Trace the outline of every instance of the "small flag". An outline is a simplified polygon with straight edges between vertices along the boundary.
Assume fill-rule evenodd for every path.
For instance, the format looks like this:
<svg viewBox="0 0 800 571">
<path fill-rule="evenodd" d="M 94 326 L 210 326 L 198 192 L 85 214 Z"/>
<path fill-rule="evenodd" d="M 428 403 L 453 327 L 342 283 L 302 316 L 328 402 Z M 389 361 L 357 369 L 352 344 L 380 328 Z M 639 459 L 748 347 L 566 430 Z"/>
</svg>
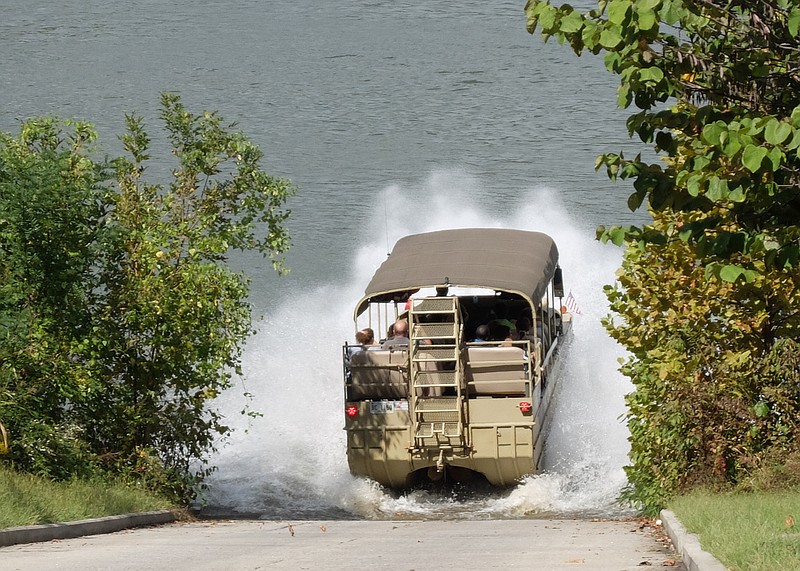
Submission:
<svg viewBox="0 0 800 571">
<path fill-rule="evenodd" d="M 576 315 L 582 315 L 582 311 L 575 298 L 570 289 L 570 291 L 564 303 L 567 310 L 569 312 Z"/>
</svg>

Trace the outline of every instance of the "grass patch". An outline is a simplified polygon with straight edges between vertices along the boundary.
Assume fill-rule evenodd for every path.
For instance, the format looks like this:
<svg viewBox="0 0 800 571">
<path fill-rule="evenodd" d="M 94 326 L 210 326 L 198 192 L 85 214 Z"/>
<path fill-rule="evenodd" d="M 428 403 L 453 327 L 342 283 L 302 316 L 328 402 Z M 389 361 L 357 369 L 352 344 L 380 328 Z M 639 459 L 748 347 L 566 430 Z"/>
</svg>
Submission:
<svg viewBox="0 0 800 571">
<path fill-rule="evenodd" d="M 689 532 L 697 534 L 704 549 L 714 555 L 728 568 L 737 571 L 767 571 L 800 569 L 800 490 L 793 491 L 732 493 L 727 494 L 696 492 L 675 499 L 669 506 Z"/>
<path fill-rule="evenodd" d="M 8 468 L 0 466 L 0 528 L 78 520 L 106 516 L 175 508 L 167 500 L 148 492 L 125 485 L 98 481 L 87 481 L 75 480 L 67 482 L 56 482 L 27 474 L 22 474 Z"/>
</svg>

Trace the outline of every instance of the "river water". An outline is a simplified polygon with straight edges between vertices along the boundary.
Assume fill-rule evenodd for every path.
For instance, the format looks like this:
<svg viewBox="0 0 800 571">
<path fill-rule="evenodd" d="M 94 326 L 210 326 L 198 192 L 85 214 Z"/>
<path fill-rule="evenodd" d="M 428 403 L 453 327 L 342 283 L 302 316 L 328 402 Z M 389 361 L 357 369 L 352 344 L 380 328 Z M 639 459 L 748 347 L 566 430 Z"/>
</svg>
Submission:
<svg viewBox="0 0 800 571">
<path fill-rule="evenodd" d="M 21 119 L 44 113 L 93 121 L 109 154 L 118 152 L 125 112 L 142 114 L 156 140 L 159 92 L 177 91 L 191 110 L 216 110 L 248 134 L 265 152 L 264 167 L 272 174 L 292 179 L 301 189 L 292 200 L 290 276 L 278 279 L 262 259 L 238 255 L 234 263 L 251 273 L 259 333 L 247 343 L 244 386 L 264 416 L 248 425 L 239 415 L 241 387 L 221 402 L 239 428 L 213 460 L 217 467 L 207 498 L 213 507 L 272 517 L 339 514 L 343 517 L 534 517 L 540 514 L 620 514 L 615 498 L 623 485 L 627 450 L 623 395 L 631 388 L 616 370 L 621 351 L 605 334 L 598 320 L 607 312 L 601 286 L 613 281 L 620 253 L 593 240 L 595 225 L 641 221 L 625 207 L 628 189 L 593 170 L 596 155 L 608 151 L 641 152 L 626 136 L 625 113 L 615 109 L 615 80 L 594 56 L 576 57 L 566 46 L 543 42 L 525 31 L 524 2 L 465 0 L 461 3 L 366 0 L 241 0 L 217 1 L 135 0 L 112 4 L 95 0 L 0 0 L 0 95 L 0 130 L 15 131 Z M 352 334 L 352 308 L 374 270 L 397 239 L 410 232 L 465 226 L 505 226 L 549 232 L 559 244 L 566 282 L 584 310 L 576 322 L 554 428 L 546 454 L 547 471 L 510 490 L 485 494 L 416 492 L 397 496 L 348 474 L 344 452 L 339 346 Z M 156 179 L 168 169 L 168 161 L 160 158 L 149 171 Z M 167 148 L 157 140 L 154 155 Z"/>
</svg>

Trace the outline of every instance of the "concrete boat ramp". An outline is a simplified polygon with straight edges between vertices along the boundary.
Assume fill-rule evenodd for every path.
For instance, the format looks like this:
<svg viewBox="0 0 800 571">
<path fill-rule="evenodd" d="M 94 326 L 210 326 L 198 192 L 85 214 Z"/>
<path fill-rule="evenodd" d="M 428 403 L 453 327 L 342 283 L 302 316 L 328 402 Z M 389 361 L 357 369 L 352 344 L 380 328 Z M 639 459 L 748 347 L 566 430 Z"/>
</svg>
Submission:
<svg viewBox="0 0 800 571">
<path fill-rule="evenodd" d="M 173 571 L 292 569 L 388 569 L 392 570 L 475 569 L 504 569 L 628 571 L 655 568 L 686 570 L 684 564 L 661 529 L 642 520 L 533 519 L 529 520 L 382 521 L 316 520 L 312 521 L 206 520 L 182 522 L 44 542 L 18 544 L 0 548 L 0 567 L 5 571 L 65 570 L 70 571 L 167 569 Z"/>
</svg>

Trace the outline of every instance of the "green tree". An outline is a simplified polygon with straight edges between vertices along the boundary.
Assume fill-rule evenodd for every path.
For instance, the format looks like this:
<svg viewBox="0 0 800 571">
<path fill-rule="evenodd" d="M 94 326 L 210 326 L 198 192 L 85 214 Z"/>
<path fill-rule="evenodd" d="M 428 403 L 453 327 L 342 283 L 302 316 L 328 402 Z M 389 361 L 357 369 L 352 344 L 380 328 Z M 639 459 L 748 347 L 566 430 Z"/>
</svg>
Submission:
<svg viewBox="0 0 800 571">
<path fill-rule="evenodd" d="M 87 402 L 87 415 L 97 420 L 91 442 L 106 453 L 127 454 L 129 462 L 155 452 L 170 470 L 189 476 L 192 463 L 202 459 L 228 429 L 221 414 L 207 405 L 221 392 L 231 387 L 232 375 L 239 374 L 243 342 L 252 332 L 247 276 L 233 272 L 226 263 L 231 250 L 254 250 L 272 257 L 275 269 L 283 271 L 280 255 L 290 244 L 283 223 L 289 213 L 280 208 L 294 190 L 288 181 L 271 177 L 258 167 L 263 153 L 241 133 L 230 131 L 216 114 L 191 115 L 174 94 L 162 95 L 163 118 L 178 163 L 168 189 L 143 181 L 149 142 L 138 117 L 128 117 L 128 133 L 122 138 L 130 158 L 115 161 L 118 187 L 106 195 L 111 205 L 102 247 L 101 282 L 104 287 L 95 312 L 97 329 L 105 333 L 89 350 L 100 367 L 93 374 L 107 388 Z"/>
<path fill-rule="evenodd" d="M 796 414 L 800 407 L 800 387 L 790 381 L 797 373 L 790 363 L 798 347 L 792 342 L 798 323 L 796 315 L 776 327 L 772 324 L 774 312 L 786 314 L 800 302 L 797 272 L 776 269 L 764 270 L 751 282 L 734 283 L 707 276 L 694 245 L 676 237 L 682 227 L 675 214 L 654 213 L 654 227 L 672 238 L 662 243 L 627 248 L 616 286 L 606 286 L 612 311 L 622 319 L 605 321 L 610 333 L 632 353 L 621 370 L 634 381 L 636 391 L 626 396 L 632 448 L 632 466 L 626 469 L 631 486 L 623 496 L 655 511 L 676 491 L 696 485 L 718 485 L 724 483 L 747 484 L 767 463 L 798 453 Z M 770 329 L 781 342 L 767 343 L 763 332 Z"/>
<path fill-rule="evenodd" d="M 610 177 L 632 180 L 633 191 L 627 204 L 634 211 L 645 205 L 654 218 L 647 226 L 599 228 L 599 238 L 628 245 L 617 287 L 608 289 L 613 311 L 623 318 L 606 322 L 610 331 L 632 354 L 623 368 L 637 389 L 628 399 L 632 449 L 628 497 L 651 511 L 695 476 L 704 481 L 736 482 L 777 447 L 789 455 L 794 447 L 780 430 L 796 430 L 775 420 L 793 406 L 798 411 L 797 398 L 781 391 L 780 406 L 764 397 L 782 376 L 792 376 L 792 370 L 776 371 L 776 363 L 789 363 L 798 326 L 796 268 L 800 262 L 798 170 L 800 163 L 800 78 L 797 61 L 800 1 L 788 0 L 754 2 L 706 0 L 612 0 L 583 15 L 566 4 L 557 8 L 544 1 L 530 0 L 526 7 L 529 29 L 570 44 L 575 52 L 603 53 L 607 69 L 620 77 L 617 104 L 640 109 L 628 118 L 628 133 L 653 146 L 664 162 L 654 163 L 612 152 L 598 157 L 597 168 L 605 166 Z"/>
<path fill-rule="evenodd" d="M 203 461 L 229 427 L 212 401 L 239 376 L 243 343 L 252 332 L 248 277 L 231 269 L 227 261 L 232 250 L 252 250 L 270 257 L 277 272 L 284 272 L 281 255 L 289 246 L 284 205 L 295 189 L 288 181 L 272 177 L 258 167 L 263 153 L 243 134 L 226 125 L 216 113 L 191 114 L 175 94 L 162 94 L 162 117 L 176 162 L 168 187 L 145 181 L 150 141 L 139 116 L 127 116 L 128 131 L 122 138 L 127 156 L 100 163 L 90 157 L 95 133 L 85 124 L 63 124 L 52 120 L 25 122 L 20 139 L 4 138 L 0 147 L 0 210 L 2 301 L 0 349 L 4 357 L 0 388 L 12 398 L 0 401 L 0 416 L 12 433 L 11 461 L 24 468 L 60 478 L 74 475 L 78 465 L 90 472 L 97 467 L 150 480 L 152 485 L 187 499 L 208 470 Z M 74 462 L 63 462 L 63 446 L 44 456 L 23 443 L 37 430 L 46 432 L 40 439 L 69 435 Z"/>
<path fill-rule="evenodd" d="M 0 418 L 9 426 L 14 444 L 11 457 L 21 468 L 60 478 L 90 471 L 89 458 L 79 425 L 75 423 L 66 403 L 77 398 L 76 389 L 84 375 L 83 365 L 72 358 L 74 342 L 90 329 L 89 296 L 94 242 L 102 211 L 96 194 L 103 177 L 102 170 L 85 156 L 96 137 L 89 125 L 44 118 L 24 122 L 18 137 L 0 134 Z"/>
</svg>

